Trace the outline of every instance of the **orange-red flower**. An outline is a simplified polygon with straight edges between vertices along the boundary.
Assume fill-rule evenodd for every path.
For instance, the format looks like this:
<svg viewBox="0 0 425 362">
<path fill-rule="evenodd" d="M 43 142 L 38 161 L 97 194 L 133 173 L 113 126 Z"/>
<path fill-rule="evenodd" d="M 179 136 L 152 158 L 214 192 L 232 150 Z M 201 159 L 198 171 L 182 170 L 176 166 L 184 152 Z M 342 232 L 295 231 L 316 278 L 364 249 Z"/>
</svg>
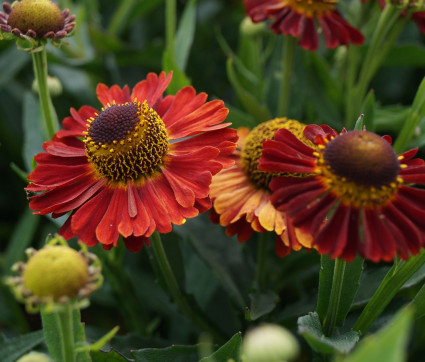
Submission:
<svg viewBox="0 0 425 362">
<path fill-rule="evenodd" d="M 302 178 L 277 177 L 270 184 L 273 194 L 271 199 L 275 207 L 286 212 L 294 226 L 311 235 L 313 239 L 313 246 L 322 254 L 329 254 L 333 258 L 343 258 L 348 261 L 353 260 L 357 253 L 372 261 L 391 261 L 397 253 L 401 258 L 406 259 L 412 254 L 417 254 L 424 244 L 425 222 L 425 190 L 414 185 L 425 185 L 425 162 L 420 159 L 413 159 L 418 150 L 411 150 L 397 156 L 390 144 L 390 137 L 382 137 L 367 131 L 344 131 L 339 135 L 328 126 L 309 125 L 304 131 L 304 136 L 313 141 L 320 148 L 316 150 L 301 142 L 290 132 L 284 129 L 277 132 L 273 140 L 269 140 L 264 143 L 262 157 L 259 162 L 259 168 L 269 172 L 297 172 L 307 176 Z M 322 228 L 322 222 L 330 215 L 329 219 Z"/>
<path fill-rule="evenodd" d="M 298 250 L 303 246 L 310 247 L 310 238 L 304 239 L 302 234 L 295 235 L 295 231 L 288 223 L 284 212 L 276 210 L 269 199 L 271 195 L 268 185 L 274 174 L 258 170 L 258 160 L 261 155 L 262 143 L 267 139 L 272 138 L 275 132 L 282 127 L 289 129 L 314 148 L 314 144 L 302 137 L 302 132 L 305 126 L 297 121 L 284 118 L 278 118 L 262 123 L 251 131 L 247 128 L 239 128 L 238 133 L 239 137 L 237 150 L 234 154 L 235 165 L 227 169 L 221 171 L 213 177 L 210 194 L 214 207 L 211 211 L 210 218 L 214 223 L 219 223 L 226 228 L 226 234 L 230 236 L 237 234 L 239 242 L 247 241 L 252 235 L 254 231 L 259 232 L 271 231 L 277 235 L 275 244 L 276 254 L 280 256 L 285 256 L 292 250 Z"/>
<path fill-rule="evenodd" d="M 313 51 L 318 48 L 319 41 L 317 28 L 319 24 L 327 47 L 331 49 L 336 47 L 341 44 L 345 45 L 352 43 L 359 45 L 363 43 L 364 39 L 363 35 L 357 29 L 352 26 L 344 19 L 336 8 L 337 0 L 243 0 L 247 13 L 255 23 L 268 19 L 272 19 L 271 29 L 277 34 L 281 33 L 292 36 L 299 39 L 299 45 L 305 49 Z"/>
<path fill-rule="evenodd" d="M 46 152 L 38 154 L 35 159 L 38 165 L 28 178 L 31 182 L 26 190 L 37 193 L 31 197 L 30 207 L 38 214 L 51 214 L 56 217 L 72 212 L 59 233 L 67 239 L 77 236 L 90 247 L 100 242 L 105 249 L 115 246 L 121 233 L 129 250 L 137 251 L 155 230 L 161 233 L 171 232 L 173 224 L 182 225 L 185 220 L 209 209 L 211 202 L 208 195 L 212 176 L 224 168 L 230 167 L 234 162 L 230 157 L 236 146 L 237 135 L 235 130 L 226 128 L 230 123 L 223 123 L 228 113 L 221 100 L 206 102 L 206 93 L 197 94 L 192 87 L 184 87 L 174 96 L 163 96 L 164 91 L 171 80 L 171 73 L 166 76 L 163 71 L 159 76 L 153 73 L 148 74 L 147 79 L 136 84 L 132 91 L 127 87 L 97 85 L 97 95 L 104 108 L 100 111 L 86 105 L 77 110 L 71 108 L 71 116 L 63 120 L 64 129 L 58 132 L 51 141 L 45 142 L 43 147 Z"/>
</svg>

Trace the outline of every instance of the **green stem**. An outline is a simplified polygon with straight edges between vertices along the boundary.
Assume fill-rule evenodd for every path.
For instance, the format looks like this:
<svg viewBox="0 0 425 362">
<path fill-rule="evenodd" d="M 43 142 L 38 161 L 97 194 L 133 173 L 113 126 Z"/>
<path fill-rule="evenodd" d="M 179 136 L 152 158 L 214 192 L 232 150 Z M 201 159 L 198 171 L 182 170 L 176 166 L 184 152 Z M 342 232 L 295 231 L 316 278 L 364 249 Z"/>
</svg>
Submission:
<svg viewBox="0 0 425 362">
<path fill-rule="evenodd" d="M 191 307 L 186 297 L 181 290 L 174 274 L 163 246 L 160 234 L 156 230 L 151 238 L 151 245 L 154 251 L 155 255 L 157 261 L 164 280 L 172 297 L 177 305 L 181 313 L 187 317 L 202 330 L 210 333 L 216 341 L 222 344 L 225 340 L 220 331 L 207 320 L 204 315 L 199 312 L 196 308 Z"/>
<path fill-rule="evenodd" d="M 334 272 L 333 276 L 332 285 L 327 314 L 323 326 L 323 332 L 325 336 L 332 337 L 336 324 L 339 308 L 343 283 L 346 264 L 345 260 L 341 259 L 336 259 L 335 261 Z"/>
<path fill-rule="evenodd" d="M 59 130 L 59 125 L 58 120 L 50 95 L 47 82 L 47 59 L 45 47 L 46 46 L 42 46 L 42 50 L 32 53 L 34 72 L 37 82 L 41 109 L 44 123 L 45 137 L 46 140 L 52 139 L 53 135 Z"/>
<path fill-rule="evenodd" d="M 290 94 L 291 78 L 293 70 L 293 65 L 294 57 L 296 46 L 297 39 L 291 36 L 285 36 L 284 41 L 283 53 L 282 74 L 279 94 L 277 116 L 286 116 L 288 111 L 288 107 L 290 98 Z"/>
<path fill-rule="evenodd" d="M 390 302 L 400 289 L 425 262 L 425 250 L 422 250 L 421 253 L 414 257 L 411 257 L 407 262 L 401 261 L 394 264 L 375 293 L 362 312 L 355 324 L 353 330 L 358 331 L 362 336 Z"/>
<path fill-rule="evenodd" d="M 171 55 L 174 57 L 174 41 L 176 29 L 176 0 L 166 0 L 166 17 L 166 25 L 165 23 L 166 29 L 166 49 L 168 49 Z"/>
<path fill-rule="evenodd" d="M 55 312 L 55 317 L 58 325 L 58 329 L 60 336 L 62 357 L 61 361 L 68 362 L 74 362 L 75 360 L 74 344 L 73 321 L 72 315 L 73 316 L 72 306 L 69 302 L 60 310 Z"/>
<path fill-rule="evenodd" d="M 257 283 L 260 290 L 264 287 L 266 280 L 266 264 L 268 247 L 270 242 L 270 232 L 265 232 L 263 233 L 258 233 L 257 263 L 256 278 Z"/>
</svg>

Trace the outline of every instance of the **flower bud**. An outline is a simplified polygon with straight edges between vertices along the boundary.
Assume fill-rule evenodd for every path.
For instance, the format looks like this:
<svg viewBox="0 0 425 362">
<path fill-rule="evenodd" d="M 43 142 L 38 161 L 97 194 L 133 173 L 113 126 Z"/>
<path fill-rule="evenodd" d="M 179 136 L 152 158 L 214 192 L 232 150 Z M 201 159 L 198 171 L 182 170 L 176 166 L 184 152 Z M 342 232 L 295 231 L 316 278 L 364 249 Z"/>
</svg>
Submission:
<svg viewBox="0 0 425 362">
<path fill-rule="evenodd" d="M 52 360 L 48 355 L 41 353 L 33 351 L 27 354 L 26 354 L 17 360 L 16 362 L 52 362 Z"/>
<path fill-rule="evenodd" d="M 85 285 L 88 279 L 88 266 L 83 257 L 75 250 L 66 246 L 46 246 L 30 258 L 23 273 L 23 277 L 24 285 L 35 295 L 42 297 L 52 296 L 54 300 L 58 300 L 61 296 L 75 297 L 80 289 Z"/>
<path fill-rule="evenodd" d="M 249 362 L 276 362 L 289 361 L 295 359 L 299 353 L 299 344 L 295 337 L 286 329 L 278 325 L 264 324 L 248 332 L 242 343 L 242 356 L 244 361 Z"/>
<path fill-rule="evenodd" d="M 49 76 L 47 78 L 47 86 L 49 90 L 50 96 L 55 97 L 61 95 L 63 90 L 62 85 L 60 81 L 57 77 Z M 38 93 L 39 91 L 38 87 L 38 83 L 36 79 L 35 78 L 32 84 L 32 88 L 33 92 Z"/>
</svg>

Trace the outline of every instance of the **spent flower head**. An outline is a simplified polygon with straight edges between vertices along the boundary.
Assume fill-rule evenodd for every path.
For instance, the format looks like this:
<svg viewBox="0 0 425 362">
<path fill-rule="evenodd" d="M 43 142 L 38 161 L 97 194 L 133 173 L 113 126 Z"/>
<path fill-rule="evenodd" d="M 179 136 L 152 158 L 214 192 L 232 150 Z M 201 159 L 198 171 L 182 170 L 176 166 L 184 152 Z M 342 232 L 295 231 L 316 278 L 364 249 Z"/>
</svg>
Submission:
<svg viewBox="0 0 425 362">
<path fill-rule="evenodd" d="M 81 252 L 69 247 L 61 236 L 57 235 L 41 250 L 27 249 L 28 263 L 18 262 L 11 268 L 20 275 L 6 279 L 6 283 L 10 285 L 18 300 L 26 303 L 28 311 L 37 311 L 38 305 L 45 305 L 57 307 L 70 301 L 80 301 L 79 306 L 81 307 L 87 304 L 86 297 L 100 287 L 103 280 L 100 263 L 95 255 L 87 252 L 86 248 L 82 247 Z"/>
<path fill-rule="evenodd" d="M 24 0 L 16 1 L 11 4 L 7 2 L 3 2 L 3 12 L 0 12 L 0 30 L 5 33 L 10 33 L 17 37 L 26 39 L 35 44 L 38 41 L 44 39 L 58 40 L 70 35 L 75 26 L 75 15 L 70 16 L 69 9 L 61 10 L 56 3 L 50 0 Z"/>
</svg>

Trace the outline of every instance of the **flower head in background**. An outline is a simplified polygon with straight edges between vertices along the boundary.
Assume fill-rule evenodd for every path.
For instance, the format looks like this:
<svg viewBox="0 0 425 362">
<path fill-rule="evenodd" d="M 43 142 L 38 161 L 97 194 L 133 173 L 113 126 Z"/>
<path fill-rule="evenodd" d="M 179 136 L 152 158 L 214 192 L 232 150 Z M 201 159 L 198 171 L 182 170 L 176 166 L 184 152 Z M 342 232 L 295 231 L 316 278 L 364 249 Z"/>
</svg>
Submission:
<svg viewBox="0 0 425 362">
<path fill-rule="evenodd" d="M 275 209 L 270 200 L 269 183 L 275 174 L 258 170 L 258 160 L 261 156 L 262 144 L 266 139 L 273 138 L 274 133 L 281 128 L 288 129 L 303 141 L 313 147 L 313 143 L 301 136 L 305 126 L 297 121 L 284 118 L 277 118 L 260 124 L 251 131 L 247 128 L 240 128 L 238 132 L 239 138 L 237 151 L 234 153 L 235 165 L 214 175 L 211 187 L 211 196 L 214 206 L 209 217 L 214 223 L 219 223 L 226 228 L 226 234 L 230 236 L 237 234 L 239 242 L 247 241 L 252 235 L 254 231 L 259 232 L 269 231 L 276 233 L 276 253 L 280 256 L 285 256 L 292 250 L 298 250 L 303 246 L 309 247 L 310 239 L 304 240 L 301 234 L 295 236 L 295 231 L 287 222 L 285 213 Z"/>
<path fill-rule="evenodd" d="M 320 26 L 325 42 L 327 48 L 333 49 L 339 45 L 347 45 L 351 43 L 358 45 L 363 44 L 364 38 L 360 31 L 349 24 L 341 15 L 336 8 L 337 0 L 243 0 L 247 13 L 254 22 L 264 21 L 268 19 L 272 19 L 271 29 L 277 34 L 281 33 L 292 36 L 299 39 L 299 45 L 305 49 L 313 51 L 317 49 L 319 44 L 318 31 L 318 26 Z"/>
<path fill-rule="evenodd" d="M 425 34 L 425 11 L 420 10 L 416 10 L 411 16 L 412 20 L 416 23 L 419 29 L 420 33 Z M 384 9 L 386 5 L 386 0 L 376 0 L 379 4 L 382 10 L 383 9 Z M 417 6 L 417 3 L 412 1 L 408 4 L 405 4 L 409 7 Z M 400 14 L 403 16 L 407 15 L 405 11 L 404 11 Z M 370 0 L 360 0 L 363 2 L 367 2 Z M 402 0 L 397 4 L 403 4 L 403 0 Z M 423 3 L 422 8 L 425 6 Z"/>
<path fill-rule="evenodd" d="M 276 177 L 269 186 L 273 190 L 272 201 L 277 209 L 286 211 L 294 226 L 311 235 L 313 239 L 313 246 L 322 254 L 329 254 L 333 258 L 343 258 L 348 261 L 353 260 L 357 253 L 374 262 L 393 260 L 397 253 L 404 260 L 411 254 L 416 255 L 424 244 L 425 220 L 425 212 L 423 208 L 425 201 L 425 190 L 414 186 L 425 185 L 425 162 L 420 159 L 413 159 L 418 150 L 412 150 L 397 156 L 390 144 L 388 137 L 382 137 L 367 131 L 344 131 L 339 135 L 328 126 L 308 125 L 304 131 L 304 136 L 313 141 L 320 148 L 316 150 L 301 142 L 291 133 L 284 129 L 277 132 L 274 139 L 265 142 L 263 146 L 263 155 L 259 162 L 259 169 L 270 172 L 297 172 L 308 175 L 302 178 Z M 329 219 L 322 228 L 322 222 L 330 215 Z"/>
<path fill-rule="evenodd" d="M 100 83 L 97 88 L 97 95 L 104 108 L 100 111 L 88 106 L 82 106 L 79 110 L 71 109 L 71 116 L 63 120 L 64 129 L 58 132 L 51 141 L 44 143 L 43 147 L 46 152 L 36 155 L 37 168 L 27 177 L 31 182 L 26 190 L 37 194 L 31 197 L 30 208 L 41 214 L 52 213 L 53 218 L 72 212 L 59 232 L 67 239 L 77 236 L 90 247 L 100 242 L 104 248 L 115 247 L 121 234 L 127 247 L 131 252 L 139 250 L 155 230 L 161 233 L 171 232 L 173 223 L 179 225 L 211 207 L 209 194 L 212 175 L 232 165 L 233 161 L 230 157 L 236 147 L 237 134 L 235 130 L 227 128 L 230 123 L 223 123 L 229 113 L 221 100 L 206 102 L 206 93 L 197 94 L 192 87 L 184 87 L 174 96 L 163 96 L 172 76 L 163 72 L 158 76 L 153 73 L 148 74 L 147 79 L 136 84 L 132 91 L 126 86 L 122 88 L 115 85 L 110 88 Z"/>
<path fill-rule="evenodd" d="M 49 38 L 52 39 L 60 39 L 65 37 L 71 33 L 75 26 L 75 15 L 70 16 L 68 8 L 62 11 L 55 2 L 48 0 L 24 0 L 12 3 L 12 5 L 7 2 L 2 3 L 4 12 L 0 12 L 0 27 L 1 31 L 14 34 L 19 37 L 27 37 L 37 39 Z"/>
</svg>

